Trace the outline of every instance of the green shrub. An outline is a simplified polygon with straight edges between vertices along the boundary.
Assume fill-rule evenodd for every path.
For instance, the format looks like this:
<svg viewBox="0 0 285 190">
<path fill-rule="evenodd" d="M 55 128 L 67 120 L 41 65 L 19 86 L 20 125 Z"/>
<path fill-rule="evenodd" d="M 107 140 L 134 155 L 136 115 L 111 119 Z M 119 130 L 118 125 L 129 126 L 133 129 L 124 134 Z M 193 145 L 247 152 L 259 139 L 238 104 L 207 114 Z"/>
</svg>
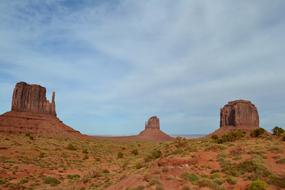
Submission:
<svg viewBox="0 0 285 190">
<path fill-rule="evenodd" d="M 245 136 L 245 132 L 240 130 L 235 130 L 237 131 L 233 131 L 225 134 L 220 137 L 217 138 L 215 135 L 214 139 L 215 138 L 214 140 L 218 143 L 221 144 L 227 142 L 234 142 L 232 141 L 238 140 Z"/>
<path fill-rule="evenodd" d="M 140 162 L 136 164 L 135 167 L 137 169 L 139 169 L 143 167 L 143 166 Z"/>
<path fill-rule="evenodd" d="M 76 180 L 80 179 L 80 175 L 76 174 L 70 174 L 72 175 L 68 175 L 67 178 L 71 180 Z"/>
<path fill-rule="evenodd" d="M 196 175 L 191 173 L 186 173 L 188 172 L 184 173 L 180 176 L 183 178 L 183 179 L 194 183 L 198 181 L 199 179 L 200 178 Z"/>
<path fill-rule="evenodd" d="M 5 180 L 0 178 L 0 185 L 5 184 L 7 182 Z"/>
<path fill-rule="evenodd" d="M 51 185 L 52 186 L 56 186 L 61 183 L 59 180 L 53 177 L 46 176 L 48 177 L 44 177 L 44 183 L 47 184 Z"/>
<path fill-rule="evenodd" d="M 118 152 L 117 157 L 118 158 L 123 158 L 124 156 L 122 152 Z"/>
<path fill-rule="evenodd" d="M 82 153 L 87 154 L 88 154 L 88 149 L 84 148 L 82 151 Z"/>
<path fill-rule="evenodd" d="M 251 138 L 252 137 L 260 137 L 261 136 L 266 132 L 265 129 L 261 128 L 258 128 L 254 130 L 250 133 Z"/>
<path fill-rule="evenodd" d="M 218 140 L 219 139 L 218 135 L 213 135 L 210 137 L 214 140 Z"/>
<path fill-rule="evenodd" d="M 153 150 L 150 155 L 149 155 L 145 158 L 145 162 L 148 162 L 155 159 L 160 158 L 162 156 L 162 152 L 159 150 Z"/>
<path fill-rule="evenodd" d="M 254 181 L 253 181 L 250 185 L 248 189 L 249 190 L 266 190 L 268 185 L 267 184 L 267 183 L 259 179 L 258 179 Z"/>
<path fill-rule="evenodd" d="M 273 135 L 280 136 L 281 136 L 285 133 L 284 129 L 277 126 L 276 126 L 272 129 Z"/>
<path fill-rule="evenodd" d="M 69 143 L 67 147 L 68 150 L 74 150 L 72 151 L 76 150 L 76 148 L 73 144 Z"/>
<path fill-rule="evenodd" d="M 226 178 L 226 180 L 228 183 L 233 185 L 237 183 L 237 179 L 235 177 L 231 176 L 230 176 Z"/>
<path fill-rule="evenodd" d="M 282 159 L 281 159 L 275 162 L 278 164 L 285 164 L 285 158 L 284 158 Z"/>
</svg>

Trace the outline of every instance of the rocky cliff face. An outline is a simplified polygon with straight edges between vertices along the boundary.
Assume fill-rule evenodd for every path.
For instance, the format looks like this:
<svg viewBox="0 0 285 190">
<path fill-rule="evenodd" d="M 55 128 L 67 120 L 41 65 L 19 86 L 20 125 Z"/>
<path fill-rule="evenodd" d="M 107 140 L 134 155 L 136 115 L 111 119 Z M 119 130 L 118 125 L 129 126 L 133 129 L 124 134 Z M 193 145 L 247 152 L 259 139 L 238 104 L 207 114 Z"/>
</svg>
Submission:
<svg viewBox="0 0 285 190">
<path fill-rule="evenodd" d="M 28 133 L 46 136 L 53 136 L 76 137 L 84 137 L 79 132 L 70 127 L 66 125 L 56 117 L 55 104 L 55 93 L 53 93 L 51 102 L 48 101 L 46 97 L 46 89 L 39 85 L 31 85 L 24 82 L 17 83 L 13 93 L 12 104 L 12 111 L 0 115 L 0 132 L 17 133 Z"/>
<path fill-rule="evenodd" d="M 12 101 L 12 111 L 23 112 L 39 113 L 43 114 L 47 114 L 56 116 L 55 103 L 55 92 L 53 92 L 52 98 L 52 102 L 49 102 L 46 97 L 46 88 L 42 87 L 43 86 L 33 84 L 33 85 L 28 84 L 24 82 L 21 82 L 17 83 L 14 89 Z"/>
<path fill-rule="evenodd" d="M 160 125 L 159 118 L 156 116 L 154 116 L 150 118 L 149 119 L 146 123 L 145 125 L 145 129 L 160 129 Z"/>
<path fill-rule="evenodd" d="M 237 101 L 232 101 L 227 104 L 221 109 L 220 114 L 220 127 L 230 126 L 235 127 L 245 127 L 255 128 L 259 127 L 259 117 L 257 109 L 254 104 L 253 105 L 250 101 L 242 100 L 235 100 Z"/>
</svg>

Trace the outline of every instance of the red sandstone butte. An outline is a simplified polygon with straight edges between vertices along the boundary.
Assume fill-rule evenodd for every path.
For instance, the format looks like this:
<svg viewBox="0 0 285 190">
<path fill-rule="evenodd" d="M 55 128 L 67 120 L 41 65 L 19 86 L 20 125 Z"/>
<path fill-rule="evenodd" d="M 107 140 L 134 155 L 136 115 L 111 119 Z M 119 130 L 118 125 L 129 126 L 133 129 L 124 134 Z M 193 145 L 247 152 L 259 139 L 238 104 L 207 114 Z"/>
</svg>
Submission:
<svg viewBox="0 0 285 190">
<path fill-rule="evenodd" d="M 245 100 L 238 100 L 234 101 L 228 102 L 228 104 L 223 107 L 220 112 L 220 127 L 232 126 L 235 127 L 249 127 L 258 128 L 259 126 L 259 117 L 258 112 L 256 106 L 249 101 Z"/>
<path fill-rule="evenodd" d="M 47 136 L 81 136 L 80 132 L 77 131 L 66 125 L 61 121 L 57 118 L 56 113 L 55 106 L 55 92 L 53 92 L 52 97 L 52 101 L 47 100 L 46 95 L 46 88 L 39 85 L 33 84 L 28 84 L 24 82 L 20 82 L 16 84 L 13 94 L 12 101 L 12 106 L 11 111 L 0 115 L 0 132 L 19 133 L 30 133 L 42 135 Z"/>
<path fill-rule="evenodd" d="M 55 105 L 55 93 L 54 91 L 52 97 L 52 101 L 51 103 L 47 100 L 46 95 L 46 88 L 43 87 L 39 85 L 34 84 L 30 85 L 24 82 L 19 82 L 14 89 L 12 101 L 12 111 L 23 112 L 39 113 L 48 114 L 56 116 Z"/>
<path fill-rule="evenodd" d="M 256 106 L 249 101 L 247 100 L 234 100 L 236 101 L 231 101 L 222 108 L 221 107 L 220 114 L 220 129 L 219 129 L 213 133 L 216 134 L 221 134 L 231 130 L 240 129 L 247 130 L 245 131 L 255 129 L 259 127 L 259 117 L 258 112 Z"/>
<path fill-rule="evenodd" d="M 160 130 L 160 124 L 159 119 L 157 116 L 153 116 L 149 118 L 149 119 L 145 124 L 145 129 L 141 132 L 140 133 L 137 137 L 140 139 L 148 140 L 161 141 L 166 141 L 175 139 L 171 137 L 165 133 Z"/>
</svg>

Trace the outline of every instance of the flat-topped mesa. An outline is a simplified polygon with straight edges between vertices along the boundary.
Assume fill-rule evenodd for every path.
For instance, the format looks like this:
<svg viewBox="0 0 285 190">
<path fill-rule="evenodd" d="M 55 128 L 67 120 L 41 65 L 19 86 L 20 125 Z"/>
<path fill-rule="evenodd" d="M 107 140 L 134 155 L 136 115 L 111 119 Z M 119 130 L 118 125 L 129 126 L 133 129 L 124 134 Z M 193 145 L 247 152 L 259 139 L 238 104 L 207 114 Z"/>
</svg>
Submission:
<svg viewBox="0 0 285 190">
<path fill-rule="evenodd" d="M 149 119 L 145 124 L 145 129 L 160 129 L 160 125 L 159 118 L 157 116 L 153 116 L 149 118 Z"/>
<path fill-rule="evenodd" d="M 258 128 L 259 126 L 259 117 L 257 109 L 254 104 L 253 105 L 250 101 L 244 100 L 234 100 L 236 101 L 231 101 L 222 108 L 220 112 L 220 127 L 227 127 L 225 126 L 233 127 L 254 128 Z"/>
<path fill-rule="evenodd" d="M 33 84 L 28 84 L 24 82 L 21 82 L 17 83 L 14 89 L 12 101 L 12 111 L 23 112 L 29 112 L 34 113 L 47 114 L 56 116 L 55 103 L 55 92 L 53 92 L 52 97 L 52 102 L 49 102 L 46 97 L 46 88 L 39 85 Z"/>
</svg>

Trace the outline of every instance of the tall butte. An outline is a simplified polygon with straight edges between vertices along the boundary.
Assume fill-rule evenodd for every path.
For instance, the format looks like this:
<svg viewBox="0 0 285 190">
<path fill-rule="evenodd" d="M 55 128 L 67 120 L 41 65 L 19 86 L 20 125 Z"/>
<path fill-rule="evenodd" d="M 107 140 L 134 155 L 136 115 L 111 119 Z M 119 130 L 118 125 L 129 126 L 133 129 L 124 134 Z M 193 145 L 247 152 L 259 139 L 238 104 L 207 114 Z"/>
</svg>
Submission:
<svg viewBox="0 0 285 190">
<path fill-rule="evenodd" d="M 153 116 L 148 119 L 148 120 L 145 124 L 145 128 L 142 132 L 141 131 L 137 137 L 140 139 L 148 140 L 161 141 L 165 141 L 172 140 L 174 139 L 162 131 L 160 129 L 160 122 L 158 117 L 157 116 Z"/>
<path fill-rule="evenodd" d="M 56 111 L 55 96 L 55 92 L 52 93 L 52 101 L 47 100 L 46 95 L 46 88 L 39 85 L 33 84 L 28 84 L 24 82 L 18 82 L 15 87 L 13 93 L 11 111 L 4 114 L 0 116 L 0 132 L 21 133 L 31 133 L 48 136 L 71 136 L 82 136 L 79 132 L 66 125 L 61 121 L 57 117 Z"/>
<path fill-rule="evenodd" d="M 255 129 L 259 127 L 259 118 L 258 111 L 255 105 L 249 101 L 247 100 L 234 100 L 236 101 L 231 101 L 222 108 L 221 107 L 220 114 L 220 128 L 213 133 L 216 134 L 221 134 L 227 131 L 238 129 L 249 131 L 253 129 Z"/>
</svg>

